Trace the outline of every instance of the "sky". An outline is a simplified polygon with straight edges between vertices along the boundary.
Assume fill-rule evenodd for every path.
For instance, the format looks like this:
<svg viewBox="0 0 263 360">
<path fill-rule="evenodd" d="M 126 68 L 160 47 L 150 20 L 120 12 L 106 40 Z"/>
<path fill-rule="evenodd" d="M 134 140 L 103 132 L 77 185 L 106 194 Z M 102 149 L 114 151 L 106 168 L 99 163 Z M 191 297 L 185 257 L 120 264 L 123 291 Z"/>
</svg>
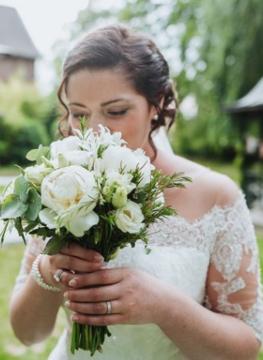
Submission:
<svg viewBox="0 0 263 360">
<path fill-rule="evenodd" d="M 16 8 L 35 45 L 42 56 L 41 60 L 38 60 L 36 64 L 36 78 L 39 89 L 44 93 L 48 93 L 52 88 L 54 76 L 54 72 L 52 68 L 52 61 L 53 57 L 52 50 L 52 46 L 56 40 L 68 37 L 67 36 L 67 29 L 70 23 L 76 20 L 78 12 L 88 5 L 88 0 L 70 0 L 66 1 L 60 0 L 0 0 L 0 5 L 6 5 Z M 102 0 L 96 0 L 100 2 Z"/>
</svg>

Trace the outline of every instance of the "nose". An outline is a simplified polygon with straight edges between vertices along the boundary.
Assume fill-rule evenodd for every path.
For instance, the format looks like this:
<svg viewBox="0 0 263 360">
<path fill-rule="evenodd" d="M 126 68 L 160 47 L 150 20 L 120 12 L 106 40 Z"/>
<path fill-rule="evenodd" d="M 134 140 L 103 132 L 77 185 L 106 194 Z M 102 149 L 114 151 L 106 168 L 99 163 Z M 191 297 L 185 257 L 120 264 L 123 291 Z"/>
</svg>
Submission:
<svg viewBox="0 0 263 360">
<path fill-rule="evenodd" d="M 99 115 L 94 114 L 89 117 L 89 122 L 88 126 L 93 129 L 93 131 L 97 132 L 99 129 L 99 125 L 101 125 L 106 126 L 105 122 L 101 116 Z"/>
</svg>

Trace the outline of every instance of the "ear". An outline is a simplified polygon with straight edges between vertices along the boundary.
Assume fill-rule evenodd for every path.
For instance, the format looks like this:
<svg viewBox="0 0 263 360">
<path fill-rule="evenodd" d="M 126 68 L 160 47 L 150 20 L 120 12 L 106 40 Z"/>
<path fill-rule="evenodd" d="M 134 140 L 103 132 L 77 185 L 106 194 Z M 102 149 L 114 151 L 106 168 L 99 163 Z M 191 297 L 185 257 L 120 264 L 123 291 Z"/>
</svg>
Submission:
<svg viewBox="0 0 263 360">
<path fill-rule="evenodd" d="M 155 107 L 153 106 L 151 106 L 150 118 L 153 118 L 156 114 L 157 116 L 157 111 Z M 162 108 L 164 103 L 164 97 L 162 97 L 159 103 L 159 107 Z"/>
</svg>

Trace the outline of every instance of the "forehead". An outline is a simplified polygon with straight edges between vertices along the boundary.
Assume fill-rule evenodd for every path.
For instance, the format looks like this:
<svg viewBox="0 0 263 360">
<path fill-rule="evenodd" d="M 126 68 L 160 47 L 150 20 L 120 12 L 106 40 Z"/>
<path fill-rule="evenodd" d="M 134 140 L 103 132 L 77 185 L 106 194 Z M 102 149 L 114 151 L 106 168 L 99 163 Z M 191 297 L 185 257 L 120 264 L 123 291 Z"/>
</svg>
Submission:
<svg viewBox="0 0 263 360">
<path fill-rule="evenodd" d="M 139 95 L 133 87 L 131 82 L 126 78 L 124 74 L 119 71 L 109 70 L 82 70 L 71 75 L 69 78 L 67 86 L 67 98 L 69 102 L 83 102 L 81 103 L 106 102 L 109 98 L 116 97 L 127 98 L 127 100 L 135 100 Z"/>
</svg>

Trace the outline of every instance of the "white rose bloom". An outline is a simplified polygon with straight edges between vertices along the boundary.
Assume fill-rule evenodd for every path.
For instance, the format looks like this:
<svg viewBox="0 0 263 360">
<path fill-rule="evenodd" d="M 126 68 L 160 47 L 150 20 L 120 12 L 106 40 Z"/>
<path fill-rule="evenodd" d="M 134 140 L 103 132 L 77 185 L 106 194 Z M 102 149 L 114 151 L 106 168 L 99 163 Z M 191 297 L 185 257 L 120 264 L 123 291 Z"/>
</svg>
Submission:
<svg viewBox="0 0 263 360">
<path fill-rule="evenodd" d="M 77 165 L 65 167 L 54 171 L 43 179 L 41 187 L 41 196 L 42 204 L 59 214 L 60 213 L 75 207 L 81 207 L 81 205 L 86 204 L 86 213 L 90 212 L 96 205 L 99 195 L 95 178 L 93 173 Z"/>
<path fill-rule="evenodd" d="M 26 180 L 33 183 L 37 185 L 40 185 L 43 180 L 49 173 L 53 171 L 53 169 L 47 167 L 43 164 L 40 165 L 30 166 L 26 168 L 25 169 L 25 176 Z"/>
<path fill-rule="evenodd" d="M 135 170 L 138 165 L 141 170 L 142 174 L 142 179 L 139 185 L 139 187 L 144 185 L 150 182 L 151 178 L 151 174 L 152 166 L 148 157 L 144 153 L 142 149 L 138 149 L 134 151 L 127 147 L 110 146 L 103 152 L 102 158 L 96 159 L 94 169 L 98 173 L 105 171 L 112 171 L 119 172 L 121 168 L 125 167 L 125 173 L 131 170 Z"/>
<path fill-rule="evenodd" d="M 62 153 L 63 154 L 68 151 L 80 150 L 81 140 L 76 136 L 70 136 L 60 140 L 56 141 L 51 143 L 50 147 L 50 151 L 51 159 L 53 159 L 57 157 L 59 153 Z"/>
<path fill-rule="evenodd" d="M 130 200 L 128 200 L 126 205 L 125 206 L 121 208 L 116 210 L 115 217 L 116 224 L 119 229 L 124 232 L 133 233 L 138 233 L 144 226 L 143 222 L 144 218 L 143 214 L 139 205 L 136 203 Z"/>
</svg>

